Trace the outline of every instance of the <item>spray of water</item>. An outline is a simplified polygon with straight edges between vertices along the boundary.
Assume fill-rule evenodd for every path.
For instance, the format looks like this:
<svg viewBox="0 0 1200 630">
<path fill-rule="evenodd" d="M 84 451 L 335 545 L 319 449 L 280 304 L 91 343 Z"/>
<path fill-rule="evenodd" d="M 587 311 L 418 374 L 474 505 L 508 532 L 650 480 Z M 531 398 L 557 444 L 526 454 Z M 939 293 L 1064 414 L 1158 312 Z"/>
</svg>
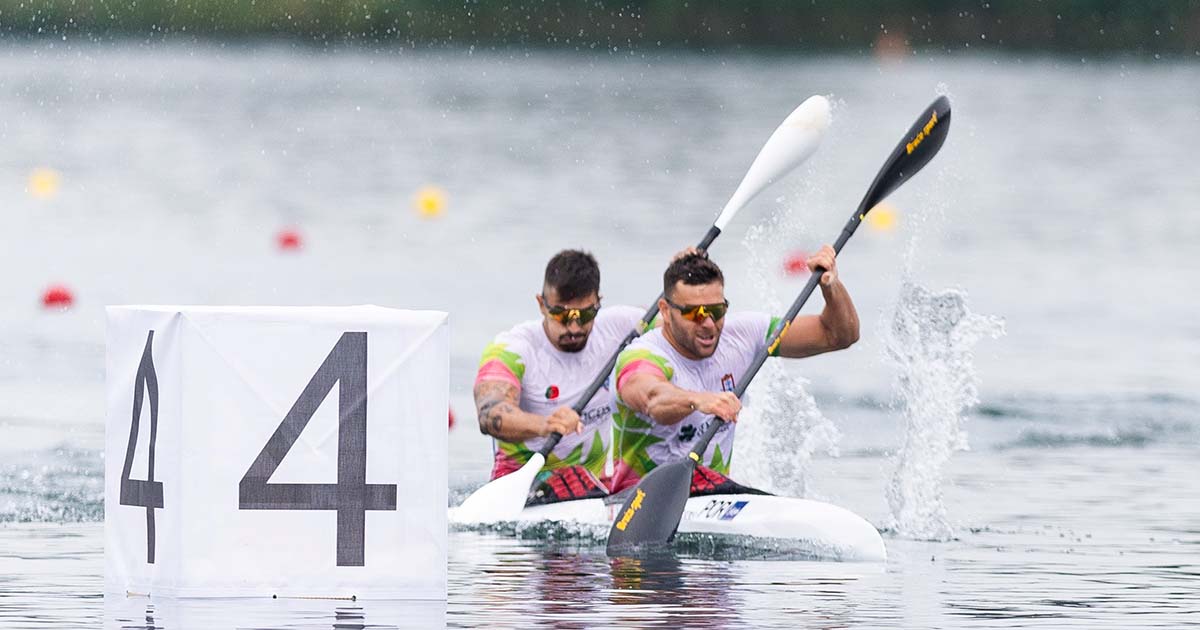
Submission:
<svg viewBox="0 0 1200 630">
<path fill-rule="evenodd" d="M 1004 322 L 995 317 L 974 314 L 968 309 L 966 292 L 955 290 L 932 291 L 906 280 L 901 287 L 899 298 L 881 336 L 885 342 L 886 358 L 897 370 L 896 388 L 905 426 L 904 442 L 896 458 L 897 466 L 886 493 L 891 513 L 889 528 L 902 536 L 925 540 L 949 540 L 953 535 L 942 499 L 943 470 L 953 452 L 968 449 L 967 436 L 963 428 L 964 412 L 977 402 L 978 379 L 973 364 L 973 348 L 980 339 L 1004 334 Z"/>
<path fill-rule="evenodd" d="M 904 255 L 899 294 L 889 313 L 881 319 L 880 336 L 883 342 L 883 359 L 895 369 L 896 408 L 901 412 L 904 428 L 903 442 L 895 458 L 895 468 L 885 493 L 890 510 L 888 528 L 903 537 L 928 540 L 948 540 L 954 535 L 943 501 L 943 480 L 945 468 L 954 452 L 968 449 L 967 434 L 963 427 L 966 411 L 978 402 L 978 379 L 974 366 L 974 348 L 982 338 L 996 338 L 1004 334 L 1004 324 L 1001 318 L 971 313 L 966 292 L 954 289 L 932 290 L 915 281 L 918 255 L 940 241 L 939 233 L 945 226 L 947 213 L 952 207 L 959 222 L 964 208 L 970 208 L 973 188 L 963 180 L 963 161 L 945 161 L 921 176 L 925 184 L 916 189 L 918 200 L 906 223 L 912 230 Z M 954 99 L 946 84 L 939 84 L 937 91 Z"/>
<path fill-rule="evenodd" d="M 806 480 L 806 473 L 814 454 L 837 455 L 841 432 L 823 413 L 807 390 L 808 381 L 792 372 L 783 362 L 772 360 L 764 365 L 751 388 L 751 403 L 739 423 L 733 475 L 740 482 L 784 496 L 812 497 L 814 493 Z M 803 183 L 788 196 L 777 198 L 777 208 L 766 221 L 750 229 L 743 243 L 748 250 L 752 282 L 763 308 L 781 315 L 793 296 L 788 295 L 785 302 L 778 293 L 779 262 L 796 242 L 812 241 L 800 210 L 818 206 L 824 191 L 821 177 L 809 170 L 794 180 Z"/>
<path fill-rule="evenodd" d="M 812 497 L 806 479 L 806 473 L 813 456 L 820 453 L 836 456 L 841 435 L 838 429 L 819 409 L 814 398 L 806 390 L 807 380 L 792 374 L 779 362 L 772 361 L 765 365 L 756 380 L 753 406 L 739 423 L 737 473 L 739 481 L 783 496 Z"/>
</svg>

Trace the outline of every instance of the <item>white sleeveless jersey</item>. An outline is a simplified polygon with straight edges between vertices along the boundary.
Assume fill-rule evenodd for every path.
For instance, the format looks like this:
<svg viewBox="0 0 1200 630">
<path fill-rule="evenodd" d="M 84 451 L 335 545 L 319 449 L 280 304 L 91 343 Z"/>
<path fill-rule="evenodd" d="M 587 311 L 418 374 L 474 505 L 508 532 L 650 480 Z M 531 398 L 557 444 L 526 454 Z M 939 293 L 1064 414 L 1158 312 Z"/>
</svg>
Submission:
<svg viewBox="0 0 1200 630">
<path fill-rule="evenodd" d="M 547 337 L 541 319 L 524 322 L 499 335 L 484 351 L 476 381 L 499 380 L 520 387 L 520 408 L 529 413 L 548 415 L 561 406 L 573 407 L 583 392 L 600 372 L 626 335 L 638 326 L 644 311 L 630 306 L 603 306 L 598 313 L 584 349 L 574 354 L 556 349 Z M 584 428 L 583 434 L 566 434 L 547 458 L 546 469 L 583 465 L 599 479 L 608 477 L 605 470 L 611 436 L 611 422 L 615 407 L 615 396 L 610 377 L 580 415 Z M 493 479 L 517 469 L 544 445 L 546 438 L 536 437 L 517 444 L 494 439 L 495 465 Z"/>
<path fill-rule="evenodd" d="M 659 373 L 681 389 L 710 392 L 733 391 L 751 363 L 755 354 L 766 347 L 766 340 L 780 319 L 759 313 L 728 313 L 715 353 L 706 359 L 694 360 L 682 356 L 663 335 L 661 328 L 650 331 L 629 345 L 619 358 L 616 370 L 618 389 L 628 376 L 645 371 Z M 664 425 L 625 406 L 618 396 L 618 409 L 614 421 L 614 460 L 613 493 L 636 484 L 640 478 L 659 465 L 685 457 L 711 421 L 721 422 L 722 426 L 709 445 L 699 464 L 728 475 L 736 425 L 718 420 L 696 410 L 674 425 Z"/>
</svg>

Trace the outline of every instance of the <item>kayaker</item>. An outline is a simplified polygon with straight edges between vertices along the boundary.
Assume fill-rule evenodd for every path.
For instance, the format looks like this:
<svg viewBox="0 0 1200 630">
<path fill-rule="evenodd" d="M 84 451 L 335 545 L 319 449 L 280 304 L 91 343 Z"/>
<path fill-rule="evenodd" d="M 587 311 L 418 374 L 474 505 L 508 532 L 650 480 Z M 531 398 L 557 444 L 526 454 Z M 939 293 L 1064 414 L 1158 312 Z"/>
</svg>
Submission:
<svg viewBox="0 0 1200 630">
<path fill-rule="evenodd" d="M 737 382 L 780 321 L 767 314 L 752 312 L 728 313 L 723 274 L 715 262 L 702 253 L 686 255 L 673 261 L 664 273 L 664 299 L 659 301 L 660 328 L 641 336 L 622 351 L 615 370 L 618 396 L 614 428 L 614 471 L 611 491 L 618 492 L 633 485 L 657 465 L 686 457 L 691 443 L 717 417 L 729 422 L 721 427 L 702 458 L 693 481 L 693 493 L 727 490 L 735 426 L 742 404 L 733 392 Z M 819 284 L 826 304 L 820 315 L 798 316 L 786 330 L 770 355 L 799 358 L 850 347 L 859 337 L 859 319 L 849 294 L 838 277 L 834 249 L 827 244 L 805 261 L 809 269 L 825 268 Z"/>
<path fill-rule="evenodd" d="M 567 249 L 554 255 L 547 264 L 541 292 L 535 297 L 542 318 L 521 323 L 495 337 L 483 352 L 473 390 L 481 432 L 494 438 L 493 480 L 519 469 L 541 446 L 552 431 L 564 436 L 551 453 L 533 495 L 544 502 L 607 495 L 609 444 L 611 440 L 611 418 L 616 406 L 610 378 L 591 400 L 581 416 L 571 409 L 582 392 L 599 374 L 627 334 L 639 324 L 645 310 L 628 306 L 601 306 L 599 266 L 591 253 Z"/>
</svg>

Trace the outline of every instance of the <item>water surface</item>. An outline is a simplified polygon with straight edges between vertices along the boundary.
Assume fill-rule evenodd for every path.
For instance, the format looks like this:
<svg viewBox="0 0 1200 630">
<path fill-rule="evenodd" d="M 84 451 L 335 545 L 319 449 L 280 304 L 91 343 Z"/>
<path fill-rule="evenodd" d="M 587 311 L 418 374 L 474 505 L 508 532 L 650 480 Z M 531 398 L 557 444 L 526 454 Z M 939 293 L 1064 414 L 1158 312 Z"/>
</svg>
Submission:
<svg viewBox="0 0 1200 630">
<path fill-rule="evenodd" d="M 1193 470 L 1200 447 L 1200 330 L 1195 321 L 1200 187 L 1190 158 L 1200 139 L 1200 65 L 1116 60 L 926 57 L 895 65 L 854 58 L 379 50 L 318 51 L 284 46 L 88 46 L 9 43 L 0 57 L 0 349 L 0 625 L 7 627 L 428 627 L 432 626 L 941 627 L 1179 626 L 1200 620 L 1200 487 Z M 641 565 L 609 561 L 595 543 L 452 531 L 446 607 L 363 601 L 181 601 L 102 595 L 103 304 L 358 304 L 444 309 L 453 313 L 451 493 L 456 501 L 485 479 L 490 446 L 473 428 L 469 389 L 479 350 L 495 332 L 536 314 L 533 298 L 545 259 L 564 246 L 586 246 L 602 261 L 605 302 L 641 304 L 657 293 L 660 270 L 671 253 L 701 237 L 767 135 L 794 106 L 814 92 L 836 100 L 834 125 L 818 156 L 747 209 L 713 247 L 734 307 L 780 311 L 804 281 L 781 273 L 784 255 L 832 240 L 901 133 L 940 90 L 954 102 L 953 129 L 941 156 L 891 199 L 900 221 L 894 232 L 861 230 L 838 262 L 863 318 L 863 341 L 846 352 L 800 362 L 755 386 L 763 432 L 745 430 L 734 458 L 734 476 L 843 505 L 885 530 L 887 564 L 815 562 L 758 550 L 681 549 L 675 560 Z M 891 333 L 908 291 L 960 291 L 971 314 L 1002 318 L 1005 332 L 952 347 L 981 403 L 962 415 L 909 404 Z M 944 536 L 917 536 L 887 501 L 896 483 L 921 490 L 917 508 L 946 527 Z M 429 183 L 447 190 L 447 212 L 424 221 L 410 208 L 413 192 Z M 76 289 L 78 306 L 67 313 L 43 313 L 37 295 L 53 281 Z M 25 192 L 27 176 L 35 167 L 55 168 L 62 182 L 56 197 L 38 200 Z M 295 256 L 274 250 L 273 233 L 290 224 L 304 231 L 307 247 Z M 770 435 L 818 436 L 782 450 L 762 447 Z M 771 475 L 797 456 L 803 464 L 793 475 Z"/>
</svg>

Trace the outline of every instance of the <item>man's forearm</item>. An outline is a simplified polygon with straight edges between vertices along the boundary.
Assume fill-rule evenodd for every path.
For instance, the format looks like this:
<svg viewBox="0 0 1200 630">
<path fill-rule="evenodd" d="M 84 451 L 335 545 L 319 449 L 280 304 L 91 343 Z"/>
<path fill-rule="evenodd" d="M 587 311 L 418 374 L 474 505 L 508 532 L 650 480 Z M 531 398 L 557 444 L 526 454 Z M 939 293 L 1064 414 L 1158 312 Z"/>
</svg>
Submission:
<svg viewBox="0 0 1200 630">
<path fill-rule="evenodd" d="M 825 306 L 820 316 L 820 322 L 826 334 L 827 342 L 830 349 L 842 349 L 850 346 L 859 339 L 859 319 L 852 300 L 844 285 L 839 280 L 830 285 L 821 287 L 825 302 Z"/>
<path fill-rule="evenodd" d="M 694 393 L 680 388 L 668 382 L 660 382 L 652 386 L 647 393 L 645 413 L 659 423 L 668 425 L 677 423 L 695 411 Z"/>
<path fill-rule="evenodd" d="M 485 403 L 479 407 L 479 419 L 481 432 L 506 442 L 518 442 L 541 436 L 541 431 L 545 420 L 540 416 L 523 411 L 509 401 L 494 401 L 490 403 Z"/>
<path fill-rule="evenodd" d="M 480 431 L 503 441 L 516 442 L 540 436 L 545 422 L 543 417 L 522 411 L 516 401 L 519 397 L 519 390 L 509 384 L 497 381 L 486 381 L 477 385 L 474 392 Z"/>
</svg>

